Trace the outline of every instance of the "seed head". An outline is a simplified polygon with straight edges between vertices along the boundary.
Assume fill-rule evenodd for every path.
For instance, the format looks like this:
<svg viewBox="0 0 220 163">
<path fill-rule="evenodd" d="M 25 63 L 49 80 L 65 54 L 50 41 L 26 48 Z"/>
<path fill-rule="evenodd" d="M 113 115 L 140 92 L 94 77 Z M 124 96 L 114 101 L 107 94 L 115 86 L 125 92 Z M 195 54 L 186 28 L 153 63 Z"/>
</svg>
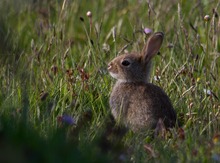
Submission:
<svg viewBox="0 0 220 163">
<path fill-rule="evenodd" d="M 92 12 L 90 11 L 87 12 L 87 17 L 91 18 L 92 16 Z"/>
<path fill-rule="evenodd" d="M 205 15 L 204 17 L 204 21 L 208 22 L 210 20 L 210 16 L 209 15 Z"/>
</svg>

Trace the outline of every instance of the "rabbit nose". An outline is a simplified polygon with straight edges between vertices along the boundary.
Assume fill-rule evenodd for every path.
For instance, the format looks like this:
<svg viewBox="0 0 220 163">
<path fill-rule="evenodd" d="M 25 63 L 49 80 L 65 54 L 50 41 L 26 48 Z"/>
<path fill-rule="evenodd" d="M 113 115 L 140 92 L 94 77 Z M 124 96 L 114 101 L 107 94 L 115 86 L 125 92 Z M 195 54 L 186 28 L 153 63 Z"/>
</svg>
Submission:
<svg viewBox="0 0 220 163">
<path fill-rule="evenodd" d="M 108 68 L 106 69 L 110 70 L 112 67 L 112 63 L 111 61 L 108 65 Z"/>
</svg>

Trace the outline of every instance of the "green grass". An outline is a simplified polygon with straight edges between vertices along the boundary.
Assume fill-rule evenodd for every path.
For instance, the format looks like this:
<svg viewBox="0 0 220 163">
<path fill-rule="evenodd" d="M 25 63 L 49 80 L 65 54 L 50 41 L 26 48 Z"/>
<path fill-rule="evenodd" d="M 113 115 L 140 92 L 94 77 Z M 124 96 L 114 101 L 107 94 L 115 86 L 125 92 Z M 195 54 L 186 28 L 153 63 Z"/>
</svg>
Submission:
<svg viewBox="0 0 220 163">
<path fill-rule="evenodd" d="M 219 75 L 220 61 L 220 4 L 218 0 L 209 1 L 205 0 L 195 1 L 165 1 L 159 0 L 148 4 L 144 1 L 106 1 L 101 0 L 93 1 L 59 1 L 42 1 L 30 2 L 26 0 L 1 0 L 0 5 L 0 145 L 0 160 L 11 162 L 115 162 L 123 161 L 128 162 L 220 162 L 220 101 L 220 79 Z M 182 130 L 176 128 L 172 130 L 172 136 L 152 139 L 146 134 L 141 135 L 129 132 L 122 137 L 119 131 L 111 125 L 109 116 L 110 112 L 108 101 L 109 95 L 114 81 L 107 72 L 107 63 L 120 52 L 141 50 L 147 37 L 142 31 L 145 27 L 165 32 L 165 39 L 159 55 L 154 58 L 154 65 L 152 73 L 152 82 L 165 90 L 170 97 L 175 109 L 182 124 Z M 69 115 L 76 121 L 76 125 L 68 125 L 60 120 L 63 115 Z M 92 21 L 86 15 L 87 11 L 92 11 Z M 210 21 L 204 21 L 205 14 L 210 16 Z M 159 76 L 161 80 L 155 81 L 154 76 Z M 205 90 L 212 91 L 207 93 Z"/>
</svg>

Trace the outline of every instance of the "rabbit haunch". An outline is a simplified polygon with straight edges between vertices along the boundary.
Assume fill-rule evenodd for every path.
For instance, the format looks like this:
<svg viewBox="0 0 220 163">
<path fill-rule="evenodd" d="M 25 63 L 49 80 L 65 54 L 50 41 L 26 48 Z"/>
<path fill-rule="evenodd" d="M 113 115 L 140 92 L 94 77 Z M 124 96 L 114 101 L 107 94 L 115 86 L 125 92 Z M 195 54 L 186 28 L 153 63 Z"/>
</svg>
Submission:
<svg viewBox="0 0 220 163">
<path fill-rule="evenodd" d="M 154 129 L 159 119 L 162 119 L 166 127 L 171 127 L 175 126 L 176 122 L 176 114 L 171 103 L 169 98 L 163 90 L 159 87 L 148 82 L 150 74 L 150 65 L 152 57 L 157 54 L 162 44 L 164 36 L 162 32 L 157 32 L 151 36 L 148 40 L 141 53 L 133 53 L 121 55 L 113 59 L 108 65 L 108 69 L 111 76 L 117 80 L 112 90 L 110 97 L 110 103 L 111 111 L 115 119 L 123 123 L 128 127 L 134 131 L 149 129 Z"/>
</svg>

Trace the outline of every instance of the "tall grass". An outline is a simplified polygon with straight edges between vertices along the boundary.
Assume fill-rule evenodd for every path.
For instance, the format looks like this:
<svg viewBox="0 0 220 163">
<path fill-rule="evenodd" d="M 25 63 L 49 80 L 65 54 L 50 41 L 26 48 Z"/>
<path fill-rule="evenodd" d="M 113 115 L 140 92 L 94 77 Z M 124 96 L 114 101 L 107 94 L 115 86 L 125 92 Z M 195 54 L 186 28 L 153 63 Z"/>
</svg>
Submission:
<svg viewBox="0 0 220 163">
<path fill-rule="evenodd" d="M 220 162 L 220 145 L 220 102 L 219 78 L 220 30 L 219 4 L 217 0 L 209 1 L 203 0 L 190 2 L 186 1 L 165 1 L 159 0 L 154 2 L 138 1 L 105 1 L 101 0 L 95 1 L 25 1 L 1 0 L 0 5 L 0 61 L 1 65 L 0 74 L 0 141 L 1 145 L 0 160 L 12 162 L 18 161 L 23 162 L 109 162 L 115 161 L 134 162 Z M 109 75 L 106 68 L 107 63 L 116 56 L 127 51 L 140 51 L 148 37 L 142 30 L 147 27 L 155 31 L 163 31 L 165 35 L 165 40 L 159 55 L 154 58 L 154 65 L 152 71 L 152 82 L 165 90 L 170 97 L 183 127 L 172 129 L 166 138 L 152 138 L 146 134 L 135 134 L 130 131 L 124 135 L 111 124 L 110 111 L 108 103 L 108 99 L 112 85 L 114 81 Z M 92 18 L 86 15 L 87 11 L 92 11 Z M 209 15 L 209 20 L 204 20 L 204 15 Z M 15 155 L 17 160 L 10 156 Z"/>
</svg>

